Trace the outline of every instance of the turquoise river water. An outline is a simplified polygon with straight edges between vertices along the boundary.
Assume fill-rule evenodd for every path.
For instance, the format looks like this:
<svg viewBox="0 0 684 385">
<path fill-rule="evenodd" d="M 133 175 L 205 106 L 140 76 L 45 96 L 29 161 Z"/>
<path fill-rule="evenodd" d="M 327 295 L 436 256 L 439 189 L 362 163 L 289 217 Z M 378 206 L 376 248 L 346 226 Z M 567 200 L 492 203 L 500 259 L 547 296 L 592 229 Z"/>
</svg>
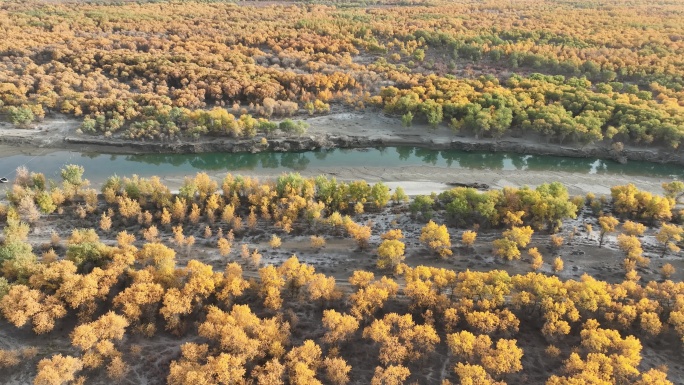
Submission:
<svg viewBox="0 0 684 385">
<path fill-rule="evenodd" d="M 312 168 L 355 167 L 395 167 L 428 165 L 455 169 L 559 171 L 585 174 L 628 175 L 680 179 L 684 179 L 684 167 L 645 162 L 630 162 L 623 164 L 608 160 L 499 153 L 471 152 L 452 150 L 432 150 L 410 147 L 392 147 L 369 149 L 339 149 L 293 153 L 226 153 L 117 155 L 68 151 L 49 152 L 42 155 L 16 155 L 0 158 L 0 177 L 12 178 L 17 167 L 25 164 L 30 171 L 41 172 L 52 178 L 57 178 L 62 167 L 67 164 L 78 164 L 85 167 L 85 177 L 96 180 L 115 174 L 120 175 L 161 176 L 190 174 L 200 171 L 243 173 L 256 170 L 266 170 L 278 172 L 301 171 Z"/>
</svg>

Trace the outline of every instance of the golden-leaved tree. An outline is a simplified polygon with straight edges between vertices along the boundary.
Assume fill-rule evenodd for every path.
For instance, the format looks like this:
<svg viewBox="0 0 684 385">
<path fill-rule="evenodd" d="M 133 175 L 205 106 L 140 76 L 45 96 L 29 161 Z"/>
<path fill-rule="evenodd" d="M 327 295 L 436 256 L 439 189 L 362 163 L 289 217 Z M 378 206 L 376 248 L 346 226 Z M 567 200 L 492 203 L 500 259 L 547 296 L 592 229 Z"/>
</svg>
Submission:
<svg viewBox="0 0 684 385">
<path fill-rule="evenodd" d="M 235 298 L 242 295 L 246 289 L 250 287 L 250 282 L 244 279 L 242 268 L 237 263 L 233 262 L 227 265 L 223 275 L 223 279 L 219 286 L 220 290 L 217 293 L 217 298 L 221 300 L 226 306 L 230 306 Z"/>
<path fill-rule="evenodd" d="M 304 263 L 300 263 L 297 257 L 294 254 L 277 268 L 278 273 L 281 274 L 285 281 L 285 285 L 289 290 L 291 294 L 297 296 L 299 293 L 301 288 L 305 286 L 313 279 L 315 272 L 314 267 Z"/>
<path fill-rule="evenodd" d="M 46 333 L 53 330 L 57 319 L 64 317 L 67 313 L 64 304 L 55 296 L 46 296 L 42 291 L 30 289 L 24 285 L 12 285 L 7 294 L 0 299 L 0 310 L 5 318 L 16 327 L 21 327 L 31 320 L 34 332 L 38 334 Z"/>
<path fill-rule="evenodd" d="M 421 359 L 433 351 L 435 346 L 440 340 L 435 329 L 431 326 L 426 324 L 420 325 L 415 324 L 410 314 L 401 315 L 394 313 L 390 313 L 381 319 L 377 319 L 372 322 L 370 326 L 366 327 L 363 332 L 363 336 L 372 340 L 380 346 L 379 358 L 382 363 L 386 365 L 393 364 L 402 364 L 408 361 L 416 361 Z"/>
<path fill-rule="evenodd" d="M 185 274 L 181 277 L 183 282 L 181 289 L 175 287 L 168 289 L 164 295 L 162 308 L 160 309 L 160 313 L 166 321 L 166 329 L 178 334 L 182 332 L 186 317 L 195 311 L 201 308 L 204 300 L 214 293 L 222 278 L 222 274 L 213 272 L 212 266 L 194 260 L 190 260 L 183 272 Z"/>
<path fill-rule="evenodd" d="M 359 274 L 356 271 L 350 278 L 350 283 L 358 289 L 348 297 L 352 305 L 351 314 L 358 319 L 362 319 L 372 317 L 378 310 L 382 308 L 388 299 L 396 297 L 399 287 L 396 282 L 383 276 L 381 279 L 373 281 L 373 276 L 371 272 L 369 277 L 363 273 Z"/>
<path fill-rule="evenodd" d="M 656 234 L 656 240 L 663 246 L 663 250 L 660 257 L 662 257 L 666 254 L 668 250 L 675 254 L 681 250 L 676 244 L 681 241 L 684 235 L 684 229 L 678 226 L 673 224 L 663 223 L 661 227 Z"/>
<path fill-rule="evenodd" d="M 604 241 L 604 238 L 606 234 L 614 232 L 619 222 L 617 219 L 611 216 L 601 216 L 598 220 L 599 226 L 600 228 L 599 247 L 601 247 Z"/>
<path fill-rule="evenodd" d="M 332 309 L 324 310 L 323 315 L 322 322 L 326 332 L 323 338 L 325 342 L 334 346 L 337 346 L 352 337 L 359 327 L 359 323 L 357 319 L 350 315 L 338 312 Z"/>
<path fill-rule="evenodd" d="M 214 342 L 221 352 L 240 358 L 245 362 L 265 357 L 282 357 L 285 352 L 285 348 L 289 340 L 290 332 L 289 323 L 281 321 L 278 317 L 262 319 L 255 315 L 247 305 L 234 305 L 229 312 L 225 312 L 214 306 L 209 306 L 206 320 L 199 326 L 199 335 Z"/>
<path fill-rule="evenodd" d="M 523 350 L 517 346 L 516 340 L 498 339 L 494 347 L 492 341 L 488 335 L 475 335 L 466 331 L 447 335 L 447 343 L 451 352 L 459 362 L 471 365 L 479 365 L 489 374 L 496 377 L 509 373 L 514 373 L 522 370 L 521 360 L 523 355 Z M 461 366 L 460 370 L 465 370 Z M 460 369 L 457 365 L 456 369 Z"/>
<path fill-rule="evenodd" d="M 323 363 L 322 356 L 322 352 L 319 346 L 312 340 L 306 340 L 302 345 L 293 348 L 286 354 L 286 365 L 291 383 L 296 384 L 309 384 L 314 385 L 323 384 L 320 380 L 316 378 L 316 373 L 318 369 Z"/>
<path fill-rule="evenodd" d="M 393 269 L 404 260 L 405 244 L 399 240 L 395 239 L 384 239 L 378 247 L 377 252 L 378 253 L 377 266 L 380 269 Z"/>
<path fill-rule="evenodd" d="M 445 258 L 452 255 L 450 236 L 445 225 L 437 225 L 434 221 L 429 221 L 421 230 L 420 241 L 441 257 Z"/>
<path fill-rule="evenodd" d="M 129 323 L 126 318 L 113 312 L 108 312 L 93 322 L 82 324 L 76 327 L 71 334 L 71 338 L 72 344 L 80 349 L 83 353 L 82 361 L 85 368 L 96 368 L 101 366 L 108 362 L 112 377 L 120 377 L 123 373 L 111 369 L 121 370 L 125 371 L 125 367 L 122 368 L 122 359 L 121 352 L 116 349 L 115 342 L 122 340 Z"/>
<path fill-rule="evenodd" d="M 153 274 L 148 270 L 141 270 L 133 273 L 133 280 L 132 284 L 118 294 L 114 299 L 113 303 L 115 307 L 120 308 L 124 315 L 131 324 L 138 323 L 147 323 L 153 325 L 155 321 L 155 317 L 164 293 L 164 287 L 160 284 L 155 282 Z"/>
<path fill-rule="evenodd" d="M 83 364 L 80 359 L 70 356 L 64 356 L 60 353 L 49 358 L 42 359 L 38 364 L 38 372 L 34 380 L 34 385 L 50 385 L 68 383 L 76 379 L 76 373 L 83 368 Z"/>
<path fill-rule="evenodd" d="M 564 369 L 567 375 L 563 376 L 554 375 L 547 380 L 547 385 L 557 385 L 571 383 L 576 383 L 580 381 L 598 383 L 635 383 L 639 378 L 638 366 L 641 361 L 641 352 L 642 346 L 639 340 L 631 335 L 623 338 L 617 330 L 599 328 L 599 323 L 593 319 L 589 319 L 581 332 L 581 346 L 583 351 L 579 353 L 573 352 L 564 364 Z M 585 353 L 583 359 L 581 353 Z"/>
</svg>

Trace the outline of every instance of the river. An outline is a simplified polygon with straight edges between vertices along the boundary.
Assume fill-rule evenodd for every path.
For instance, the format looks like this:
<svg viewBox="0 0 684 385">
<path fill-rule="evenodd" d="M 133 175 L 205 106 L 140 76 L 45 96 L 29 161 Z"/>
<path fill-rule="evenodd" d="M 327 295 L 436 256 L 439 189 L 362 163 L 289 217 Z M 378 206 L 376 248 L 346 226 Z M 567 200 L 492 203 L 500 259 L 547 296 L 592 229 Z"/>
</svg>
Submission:
<svg viewBox="0 0 684 385">
<path fill-rule="evenodd" d="M 77 164 L 85 167 L 85 177 L 95 180 L 114 174 L 121 175 L 160 176 L 190 174 L 200 171 L 243 173 L 264 170 L 275 172 L 304 171 L 310 168 L 398 167 L 425 165 L 449 169 L 500 171 L 544 171 L 567 172 L 591 175 L 604 175 L 641 176 L 677 179 L 684 179 L 684 170 L 681 166 L 633 161 L 623 164 L 608 160 L 500 153 L 469 152 L 454 150 L 432 150 L 410 147 L 393 147 L 369 149 L 339 149 L 293 153 L 225 153 L 116 155 L 68 151 L 56 151 L 38 155 L 19 154 L 0 158 L 0 176 L 12 177 L 17 167 L 24 165 L 32 171 L 44 173 L 48 177 L 58 178 L 60 169 L 67 164 Z"/>
<path fill-rule="evenodd" d="M 96 188 L 110 175 L 129 176 L 135 174 L 144 177 L 159 175 L 170 188 L 177 189 L 182 185 L 184 177 L 203 170 L 219 180 L 227 173 L 250 175 L 266 178 L 276 176 L 284 172 L 298 172 L 308 176 L 324 174 L 343 180 L 363 179 L 371 182 L 384 181 L 391 187 L 402 186 L 409 195 L 424 194 L 442 191 L 449 188 L 448 182 L 478 182 L 487 184 L 494 188 L 509 186 L 517 187 L 559 181 L 567 186 L 571 194 L 609 194 L 612 186 L 633 183 L 639 188 L 656 193 L 662 193 L 661 182 L 676 179 L 684 180 L 684 168 L 676 165 L 633 161 L 623 164 L 608 160 L 500 153 L 470 152 L 455 150 L 430 150 L 413 147 L 389 147 L 365 149 L 337 149 L 321 151 L 278 153 L 221 153 L 118 155 L 84 152 L 40 150 L 29 155 L 14 151 L 3 157 L 0 150 L 0 176 L 12 180 L 17 167 L 24 165 L 31 171 L 44 173 L 50 179 L 60 180 L 60 170 L 67 164 L 84 165 L 86 176 Z M 5 184 L 0 191 L 10 186 Z"/>
</svg>

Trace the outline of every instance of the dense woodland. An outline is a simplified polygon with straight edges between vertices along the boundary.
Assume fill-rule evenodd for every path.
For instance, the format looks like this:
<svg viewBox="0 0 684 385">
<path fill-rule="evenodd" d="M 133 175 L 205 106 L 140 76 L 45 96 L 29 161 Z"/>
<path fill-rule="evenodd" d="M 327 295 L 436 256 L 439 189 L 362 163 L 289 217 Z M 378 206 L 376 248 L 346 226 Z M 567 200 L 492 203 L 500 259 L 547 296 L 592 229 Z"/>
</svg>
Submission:
<svg viewBox="0 0 684 385">
<path fill-rule="evenodd" d="M 167 140 L 180 137 L 191 139 L 206 135 L 249 137 L 279 134 L 302 135 L 306 126 L 291 121 L 278 125 L 268 120 L 351 109 L 378 109 L 401 118 L 406 127 L 416 122 L 450 126 L 455 132 L 481 137 L 532 134 L 560 143 L 589 143 L 655 145 L 677 150 L 684 136 L 684 7 L 676 1 L 615 1 L 425 1 L 417 1 L 329 2 L 306 4 L 279 1 L 251 2 L 63 2 L 3 1 L 0 5 L 0 89 L 0 104 L 5 118 L 22 128 L 56 111 L 82 119 L 81 132 L 117 137 Z"/>
<path fill-rule="evenodd" d="M 384 185 L 287 174 L 269 182 L 230 174 L 219 182 L 202 173 L 187 178 L 176 194 L 155 178 L 110 176 L 98 192 L 83 177 L 84 168 L 70 164 L 61 170 L 62 181 L 48 181 L 44 176 L 20 168 L 0 212 L 4 234 L 0 246 L 0 327 L 67 342 L 0 350 L 0 372 L 9 377 L 16 370 L 30 371 L 34 384 L 135 382 L 143 355 L 153 357 L 171 348 L 169 361 L 158 363 L 157 382 L 175 384 L 289 384 L 403 383 L 518 384 L 530 381 L 549 384 L 669 384 L 666 366 L 643 362 L 642 347 L 660 340 L 676 341 L 671 356 L 680 357 L 684 340 L 684 283 L 670 279 L 676 270 L 669 262 L 660 269 L 661 278 L 641 280 L 651 258 L 678 255 L 684 231 L 680 226 L 684 213 L 675 207 L 684 193 L 684 182 L 663 183 L 663 196 L 642 191 L 632 185 L 614 186 L 610 196 L 570 196 L 561 183 L 481 192 L 470 188 L 454 188 L 443 193 L 409 199 L 399 187 L 393 192 Z M 589 213 L 583 235 L 601 251 L 609 240 L 623 256 L 619 278 L 609 282 L 584 274 L 578 279 L 561 279 L 561 271 L 570 268 L 558 254 L 566 237 L 579 239 L 578 228 L 567 229 L 567 222 L 581 213 Z M 309 237 L 311 250 L 322 250 L 333 240 L 353 239 L 353 254 L 375 263 L 373 269 L 322 273 L 293 254 L 277 265 L 262 262 L 262 256 L 279 250 L 296 237 Z M 441 261 L 472 258 L 477 243 L 490 243 L 493 257 L 503 262 L 500 268 L 480 271 L 439 267 Z M 267 249 L 250 248 L 249 236 L 267 228 Z M 405 247 L 419 241 L 422 265 L 405 259 Z M 419 225 L 418 239 L 409 239 L 399 222 L 402 218 Z M 397 213 L 392 222 L 382 223 L 361 220 L 387 211 Z M 646 239 L 656 239 L 657 245 L 645 252 Z M 543 362 L 543 372 L 536 371 L 534 357 Z M 497 235 L 493 241 L 479 239 L 481 234 Z M 508 273 L 507 268 L 522 268 L 524 272 Z"/>
<path fill-rule="evenodd" d="M 173 191 L 157 177 L 112 176 L 94 189 L 78 165 L 65 165 L 58 181 L 20 167 L 0 204 L 0 381 L 46 385 L 104 383 L 237 384 L 430 384 L 665 385 L 681 382 L 684 337 L 683 182 L 663 183 L 662 194 L 644 191 L 631 184 L 613 187 L 607 196 L 570 196 L 563 183 L 485 191 L 459 187 L 435 194 L 410 197 L 383 184 L 286 174 L 270 181 L 228 174 L 220 181 L 200 172 Z M 57 112 L 80 120 L 80 133 L 130 140 L 192 140 L 202 137 L 254 138 L 265 143 L 274 135 L 304 135 L 307 116 L 355 110 L 389 114 L 411 131 L 413 125 L 449 126 L 455 134 L 489 138 L 531 135 L 556 143 L 659 146 L 660 151 L 679 151 L 684 132 L 684 7 L 676 1 L 445 1 L 405 0 L 295 2 L 83 1 L 0 1 L 0 117 L 22 130 Z M 598 259 L 606 262 L 594 269 L 588 267 Z"/>
</svg>

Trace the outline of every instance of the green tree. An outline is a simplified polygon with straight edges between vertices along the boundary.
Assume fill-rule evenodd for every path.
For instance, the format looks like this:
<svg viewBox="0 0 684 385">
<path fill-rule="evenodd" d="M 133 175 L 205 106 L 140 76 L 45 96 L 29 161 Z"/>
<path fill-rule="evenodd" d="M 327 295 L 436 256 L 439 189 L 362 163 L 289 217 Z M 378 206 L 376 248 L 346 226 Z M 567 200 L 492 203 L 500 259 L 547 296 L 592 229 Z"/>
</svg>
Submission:
<svg viewBox="0 0 684 385">
<path fill-rule="evenodd" d="M 662 187 L 666 194 L 666 196 L 671 198 L 678 202 L 684 195 L 684 182 L 680 181 L 671 181 L 673 182 L 665 183 L 667 182 L 662 183 Z"/>
<path fill-rule="evenodd" d="M 402 125 L 406 127 L 410 127 L 412 124 L 412 123 L 414 116 L 412 112 L 409 111 L 402 115 Z"/>
<path fill-rule="evenodd" d="M 9 118 L 10 122 L 16 126 L 23 127 L 27 125 L 35 120 L 35 116 L 33 112 L 30 108 L 24 106 L 20 107 L 11 106 L 6 109 L 7 114 Z"/>
<path fill-rule="evenodd" d="M 64 167 L 61 171 L 61 176 L 64 181 L 76 187 L 81 186 L 84 182 L 82 178 L 84 173 L 84 169 L 82 166 L 71 164 Z"/>
<path fill-rule="evenodd" d="M 443 110 L 442 105 L 431 99 L 428 99 L 420 105 L 420 110 L 425 116 L 428 122 L 432 128 L 436 128 L 443 120 Z"/>
</svg>

